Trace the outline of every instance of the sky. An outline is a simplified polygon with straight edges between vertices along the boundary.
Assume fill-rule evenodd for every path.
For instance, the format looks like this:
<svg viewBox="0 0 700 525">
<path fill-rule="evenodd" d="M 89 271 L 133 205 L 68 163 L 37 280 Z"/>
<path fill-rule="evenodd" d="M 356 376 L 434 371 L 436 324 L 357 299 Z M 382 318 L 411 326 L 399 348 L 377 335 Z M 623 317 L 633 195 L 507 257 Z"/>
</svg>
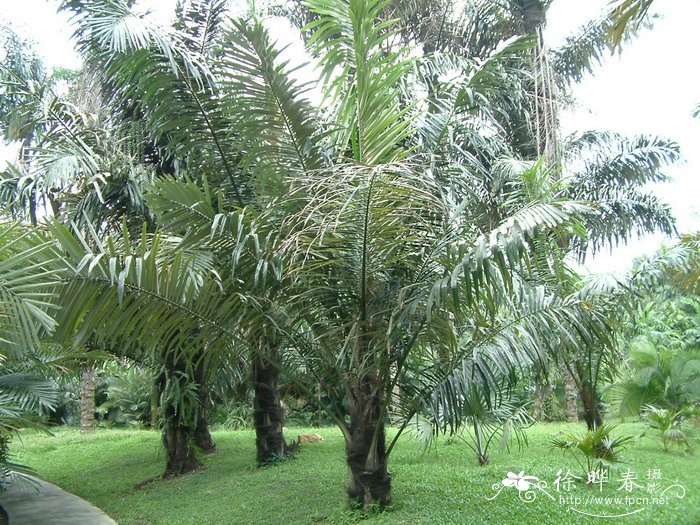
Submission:
<svg viewBox="0 0 700 525">
<path fill-rule="evenodd" d="M 700 76 L 695 39 L 700 12 L 700 0 L 655 0 L 654 9 L 658 16 L 652 30 L 642 31 L 637 39 L 626 46 L 620 56 L 608 57 L 603 66 L 573 89 L 579 106 L 561 116 L 564 134 L 591 129 L 615 131 L 628 135 L 649 134 L 669 138 L 679 143 L 684 161 L 665 172 L 673 178 L 672 182 L 652 186 L 654 193 L 670 204 L 676 217 L 679 233 L 685 233 L 700 230 L 700 119 L 692 117 L 692 111 L 700 102 Z M 551 10 L 546 37 L 551 47 L 555 47 L 580 23 L 605 11 L 607 0 L 555 0 Z M 634 257 L 645 254 L 653 254 L 663 243 L 670 244 L 662 235 L 650 235 L 609 252 L 599 254 L 586 264 L 591 272 L 621 272 L 629 268 Z"/>
<path fill-rule="evenodd" d="M 657 135 L 675 140 L 681 147 L 683 162 L 666 170 L 673 182 L 653 185 L 653 192 L 672 206 L 680 233 L 700 230 L 700 119 L 692 118 L 691 112 L 700 102 L 700 73 L 697 66 L 697 47 L 693 44 L 700 13 L 700 0 L 655 0 L 654 11 L 659 15 L 652 30 L 643 30 L 637 39 L 626 45 L 621 56 L 607 57 L 603 65 L 572 90 L 578 104 L 562 113 L 561 120 L 563 134 L 593 129 L 615 131 L 628 135 L 645 134 Z M 56 0 L 0 0 L 0 23 L 8 22 L 15 31 L 31 37 L 48 67 L 79 68 L 80 61 L 71 44 L 69 18 L 64 14 L 56 14 Z M 608 0 L 555 0 L 550 10 L 545 38 L 550 47 L 557 47 L 584 22 L 605 13 Z M 622 273 L 630 267 L 635 256 L 654 253 L 662 244 L 672 242 L 660 235 L 651 235 L 588 258 L 585 267 L 588 271 Z M 140 0 L 140 5 L 150 8 L 166 22 L 170 18 L 176 0 Z M 0 146 L 0 163 L 12 159 L 14 149 Z M 282 25 L 273 34 L 287 33 Z"/>
</svg>

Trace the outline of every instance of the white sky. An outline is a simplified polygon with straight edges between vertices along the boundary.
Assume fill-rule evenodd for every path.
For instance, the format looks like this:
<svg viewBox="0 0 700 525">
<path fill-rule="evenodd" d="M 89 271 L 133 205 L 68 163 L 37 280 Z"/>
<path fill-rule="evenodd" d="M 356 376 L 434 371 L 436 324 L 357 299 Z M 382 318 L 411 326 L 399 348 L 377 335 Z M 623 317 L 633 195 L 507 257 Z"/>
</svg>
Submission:
<svg viewBox="0 0 700 525">
<path fill-rule="evenodd" d="M 655 0 L 654 9 L 661 15 L 651 31 L 643 31 L 640 37 L 626 47 L 621 57 L 609 57 L 600 69 L 573 90 L 579 107 L 562 115 L 562 125 L 564 133 L 594 129 L 616 131 L 630 135 L 642 133 L 669 137 L 681 145 L 684 162 L 667 171 L 674 179 L 672 183 L 654 186 L 654 192 L 672 205 L 681 232 L 700 231 L 700 119 L 691 118 L 691 111 L 700 101 L 700 74 L 697 69 L 697 48 L 694 44 L 700 12 L 700 0 Z M 71 29 L 66 15 L 56 15 L 56 0 L 0 0 L 0 22 L 8 22 L 19 34 L 28 35 L 36 42 L 38 51 L 49 68 L 62 67 L 79 68 L 80 62 L 70 42 Z M 550 11 L 546 39 L 553 48 L 584 22 L 605 12 L 608 0 L 555 0 Z M 588 261 L 586 267 L 593 272 L 623 271 L 630 267 L 633 257 L 653 253 L 665 240 L 660 236 L 649 236 L 607 253 L 600 254 Z M 141 0 L 140 4 L 152 9 L 165 20 L 170 19 L 175 0 Z M 11 159 L 14 150 L 0 146 L 0 162 Z"/>
<path fill-rule="evenodd" d="M 591 129 L 617 131 L 626 134 L 652 134 L 672 139 L 680 144 L 684 161 L 668 170 L 673 182 L 653 186 L 654 193 L 672 205 L 680 233 L 700 230 L 700 119 L 692 118 L 691 112 L 700 102 L 700 79 L 696 46 L 697 22 L 700 18 L 700 2 L 696 0 L 655 0 L 654 9 L 661 17 L 650 31 L 642 31 L 638 39 L 625 47 L 621 56 L 609 57 L 601 68 L 573 90 L 580 107 L 561 116 L 564 133 Z M 551 10 L 547 37 L 552 48 L 562 41 L 573 27 L 604 12 L 608 0 L 555 0 Z M 592 272 L 618 272 L 629 268 L 634 257 L 644 254 L 652 254 L 666 240 L 660 235 L 652 235 L 615 249 L 612 253 L 601 253 L 586 264 Z"/>
</svg>

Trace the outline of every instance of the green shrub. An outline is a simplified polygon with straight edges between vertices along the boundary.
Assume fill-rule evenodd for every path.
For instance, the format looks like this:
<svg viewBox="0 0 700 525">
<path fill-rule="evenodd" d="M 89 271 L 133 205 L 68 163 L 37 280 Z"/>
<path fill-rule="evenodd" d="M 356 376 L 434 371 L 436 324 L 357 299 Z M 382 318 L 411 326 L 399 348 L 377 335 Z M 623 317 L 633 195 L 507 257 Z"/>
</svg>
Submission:
<svg viewBox="0 0 700 525">
<path fill-rule="evenodd" d="M 102 426 L 112 427 L 117 426 L 142 427 L 150 422 L 151 412 L 150 398 L 154 380 L 152 371 L 137 366 L 123 367 L 111 366 L 100 372 L 101 379 L 97 389 L 96 400 L 98 404 L 96 411 L 100 417 Z"/>
<path fill-rule="evenodd" d="M 569 452 L 584 471 L 586 477 L 590 472 L 599 471 L 606 471 L 610 468 L 615 468 L 621 461 L 620 453 L 635 438 L 629 435 L 616 437 L 611 437 L 616 425 L 604 424 L 582 434 L 570 433 L 552 438 L 550 442 L 553 447 Z M 582 460 L 581 455 L 585 461 L 585 466 Z"/>
<path fill-rule="evenodd" d="M 234 430 L 241 430 L 253 428 L 253 411 L 252 402 L 242 402 L 238 400 L 231 400 L 225 404 L 216 406 L 211 416 L 211 423 L 222 428 Z"/>
<path fill-rule="evenodd" d="M 659 435 L 664 451 L 668 452 L 674 446 L 680 447 L 685 446 L 688 451 L 693 438 L 692 434 L 693 430 L 690 424 L 688 417 L 690 413 L 689 409 L 672 410 L 646 405 L 643 410 L 644 419 L 649 422 L 650 428 L 658 431 Z"/>
</svg>

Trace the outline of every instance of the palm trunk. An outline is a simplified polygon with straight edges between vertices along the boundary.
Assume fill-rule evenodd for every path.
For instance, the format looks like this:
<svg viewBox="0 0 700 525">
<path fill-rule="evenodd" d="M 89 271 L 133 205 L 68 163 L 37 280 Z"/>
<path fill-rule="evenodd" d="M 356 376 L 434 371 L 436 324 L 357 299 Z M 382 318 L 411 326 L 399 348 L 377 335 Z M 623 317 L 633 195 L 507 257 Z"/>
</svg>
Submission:
<svg viewBox="0 0 700 525">
<path fill-rule="evenodd" d="M 599 407 L 599 401 L 596 394 L 588 381 L 584 381 L 581 385 L 580 393 L 583 409 L 584 418 L 588 429 L 592 430 L 602 424 L 602 418 Z"/>
<path fill-rule="evenodd" d="M 254 403 L 254 423 L 256 434 L 256 440 L 257 460 L 260 465 L 283 458 L 291 449 L 286 443 L 283 435 L 284 413 L 280 398 L 278 385 L 279 377 L 279 370 L 269 359 L 271 350 L 267 347 L 265 355 L 255 354 L 253 361 Z"/>
<path fill-rule="evenodd" d="M 317 414 L 318 418 L 317 425 L 320 429 L 323 425 L 322 404 L 322 389 L 323 385 L 320 379 L 317 385 L 317 399 L 318 405 Z"/>
<path fill-rule="evenodd" d="M 559 114 L 558 99 L 555 85 L 553 80 L 554 76 L 543 37 L 543 31 L 546 24 L 548 5 L 545 0 L 522 0 L 521 5 L 518 9 L 522 26 L 522 33 L 536 36 L 536 44 L 531 64 L 533 76 L 533 83 L 530 95 L 533 100 L 531 119 L 536 142 L 536 149 L 535 154 L 539 157 L 543 156 L 554 167 L 558 168 L 561 158 L 561 149 L 559 137 Z"/>
<path fill-rule="evenodd" d="M 201 468 L 201 463 L 195 454 L 192 445 L 193 435 L 193 431 L 192 427 L 171 422 L 167 422 L 164 429 L 163 440 L 164 446 L 166 450 L 167 462 L 164 477 L 170 477 L 184 474 Z"/>
<path fill-rule="evenodd" d="M 536 384 L 535 395 L 533 410 L 533 418 L 537 421 L 539 421 L 547 419 L 547 414 L 546 405 L 552 394 L 552 386 L 549 384 L 544 384 L 538 381 Z"/>
<path fill-rule="evenodd" d="M 206 378 L 203 365 L 198 365 L 195 369 L 195 380 L 198 384 L 198 389 L 199 407 L 194 436 L 195 445 L 199 447 L 206 455 L 215 452 L 216 447 L 209 430 L 208 424 L 209 404 L 209 399 Z"/>
<path fill-rule="evenodd" d="M 195 430 L 194 439 L 195 445 L 201 449 L 206 454 L 213 454 L 216 450 L 216 446 L 210 433 L 208 426 L 208 421 L 206 415 L 200 414 L 197 419 L 197 424 Z"/>
<path fill-rule="evenodd" d="M 475 417 L 473 420 L 473 425 L 475 434 L 477 453 L 477 458 L 481 466 L 487 465 L 489 462 L 489 458 L 487 453 L 483 445 L 483 439 L 482 435 L 481 426 L 478 419 Z"/>
<path fill-rule="evenodd" d="M 195 453 L 194 438 L 196 422 L 184 418 L 183 414 L 192 412 L 191 407 L 179 406 L 170 396 L 169 382 L 181 382 L 176 390 L 183 391 L 182 381 L 187 381 L 187 367 L 185 362 L 173 360 L 172 352 L 167 356 L 161 379 L 160 389 L 164 393 L 162 401 L 163 405 L 163 442 L 166 453 L 166 469 L 163 477 L 169 477 L 181 475 L 191 471 L 199 469 L 202 465 Z M 191 402 L 183 398 L 179 403 Z"/>
<path fill-rule="evenodd" d="M 521 18 L 523 25 L 523 29 L 526 34 L 533 34 L 537 35 L 544 26 L 546 22 L 546 13 L 547 9 L 543 1 L 544 0 L 523 0 L 521 10 Z"/>
<path fill-rule="evenodd" d="M 540 421 L 542 417 L 543 411 L 543 402 L 541 390 L 541 386 L 537 385 L 536 387 L 533 408 L 532 416 L 535 421 Z"/>
<path fill-rule="evenodd" d="M 96 427 L 95 412 L 95 371 L 94 367 L 86 367 L 81 370 L 80 387 L 80 432 L 87 433 L 94 431 Z"/>
<path fill-rule="evenodd" d="M 578 414 L 577 391 L 576 384 L 573 378 L 566 368 L 567 367 L 563 367 L 562 372 L 564 384 L 566 411 L 567 422 L 578 422 Z"/>
<path fill-rule="evenodd" d="M 382 419 L 383 395 L 382 388 L 375 379 L 360 379 L 354 390 L 354 397 L 350 409 L 350 428 L 345 437 L 346 445 L 346 459 L 349 470 L 349 483 L 347 491 L 351 505 L 368 510 L 373 506 L 385 507 L 390 501 L 391 477 L 388 471 L 388 456 L 386 452 L 385 427 Z"/>
<path fill-rule="evenodd" d="M 159 425 L 159 416 L 158 418 L 160 391 L 159 382 L 155 380 L 151 390 L 150 401 L 150 429 L 157 429 Z"/>
</svg>

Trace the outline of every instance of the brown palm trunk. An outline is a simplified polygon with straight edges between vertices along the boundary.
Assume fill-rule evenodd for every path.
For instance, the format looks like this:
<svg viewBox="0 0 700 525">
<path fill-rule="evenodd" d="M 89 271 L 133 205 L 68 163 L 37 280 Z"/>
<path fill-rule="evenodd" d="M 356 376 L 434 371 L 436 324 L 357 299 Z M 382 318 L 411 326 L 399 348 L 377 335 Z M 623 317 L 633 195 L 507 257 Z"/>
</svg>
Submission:
<svg viewBox="0 0 700 525">
<path fill-rule="evenodd" d="M 153 386 L 152 386 L 150 398 L 150 429 L 157 429 L 159 425 L 159 416 L 158 418 L 160 392 L 159 383 L 158 381 L 155 381 Z"/>
<path fill-rule="evenodd" d="M 86 367 L 81 370 L 80 385 L 80 432 L 87 433 L 94 431 L 96 427 L 95 412 L 95 371 L 94 367 Z"/>
<path fill-rule="evenodd" d="M 562 372 L 564 383 L 564 387 L 567 422 L 578 422 L 578 408 L 577 397 L 578 397 L 576 384 L 573 378 L 567 369 L 563 367 Z"/>
<path fill-rule="evenodd" d="M 194 439 L 195 445 L 199 447 L 206 455 L 215 452 L 216 447 L 209 430 L 208 424 L 209 404 L 209 399 L 205 371 L 203 365 L 198 365 L 195 369 L 195 380 L 198 384 L 198 389 L 199 407 L 194 435 Z"/>
<path fill-rule="evenodd" d="M 169 381 L 186 381 L 187 366 L 185 362 L 174 360 L 172 351 L 167 357 L 160 379 L 160 391 L 165 392 L 162 401 L 164 405 L 162 409 L 163 417 L 163 442 L 166 453 L 166 469 L 163 477 L 170 477 L 179 475 L 199 469 L 202 465 L 195 452 L 194 441 L 196 422 L 183 419 L 183 413 L 191 412 L 190 407 L 177 406 L 169 397 L 167 385 Z M 187 402 L 181 399 L 180 403 Z"/>
<path fill-rule="evenodd" d="M 193 434 L 193 430 L 191 427 L 170 422 L 166 422 L 163 435 L 163 442 L 166 450 L 167 462 L 164 477 L 170 477 L 179 475 L 196 470 L 201 467 L 201 463 L 195 454 L 192 446 Z"/>
<path fill-rule="evenodd" d="M 263 354 L 255 354 L 253 361 L 254 405 L 254 423 L 256 434 L 256 440 L 257 460 L 260 465 L 281 459 L 291 450 L 285 441 L 283 433 L 284 413 L 280 398 L 278 385 L 279 377 L 279 369 L 268 359 L 271 351 L 268 346 Z"/>
<path fill-rule="evenodd" d="M 207 415 L 203 413 L 199 413 L 197 420 L 197 424 L 195 428 L 194 439 L 195 445 L 199 448 L 206 454 L 213 454 L 216 450 L 216 446 L 210 433 L 208 426 L 208 422 Z"/>
<path fill-rule="evenodd" d="M 599 402 L 596 395 L 588 381 L 584 381 L 581 386 L 580 393 L 582 404 L 584 418 L 588 429 L 592 430 L 602 424 L 602 418 L 599 407 Z"/>
<path fill-rule="evenodd" d="M 347 491 L 351 505 L 368 511 L 374 504 L 382 508 L 390 503 L 391 476 L 388 472 L 388 457 L 386 453 L 385 426 L 381 419 L 383 403 L 383 391 L 377 381 L 370 378 L 364 380 L 360 379 L 354 390 L 354 397 L 350 409 L 351 418 L 349 432 L 345 437 L 346 445 L 346 459 L 349 470 L 349 483 Z"/>
</svg>

